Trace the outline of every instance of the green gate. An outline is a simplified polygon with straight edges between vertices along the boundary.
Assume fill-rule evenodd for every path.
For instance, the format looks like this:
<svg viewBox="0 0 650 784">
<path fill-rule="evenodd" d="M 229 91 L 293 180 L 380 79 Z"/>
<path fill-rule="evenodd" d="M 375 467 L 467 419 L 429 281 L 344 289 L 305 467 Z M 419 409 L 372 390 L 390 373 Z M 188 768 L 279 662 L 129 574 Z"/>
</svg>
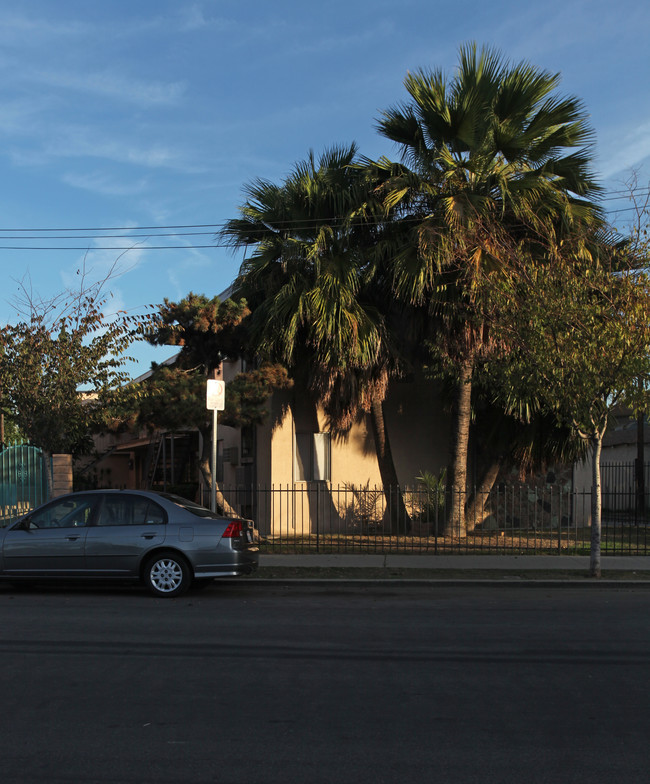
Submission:
<svg viewBox="0 0 650 784">
<path fill-rule="evenodd" d="M 23 444 L 5 447 L 0 453 L 0 526 L 4 526 L 48 500 L 49 495 L 45 459 L 41 450 L 33 446 Z"/>
</svg>

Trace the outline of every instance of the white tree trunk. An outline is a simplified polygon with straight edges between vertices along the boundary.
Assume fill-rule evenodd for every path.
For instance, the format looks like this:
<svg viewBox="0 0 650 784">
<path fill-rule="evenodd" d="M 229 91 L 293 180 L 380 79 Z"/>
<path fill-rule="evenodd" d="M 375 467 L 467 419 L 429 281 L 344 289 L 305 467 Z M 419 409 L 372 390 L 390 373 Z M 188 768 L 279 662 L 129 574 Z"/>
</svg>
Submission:
<svg viewBox="0 0 650 784">
<path fill-rule="evenodd" d="M 592 457 L 592 478 L 591 501 L 591 532 L 590 555 L 590 576 L 597 578 L 601 578 L 601 535 L 602 525 L 601 520 L 602 500 L 600 463 L 603 439 L 605 428 L 603 427 L 595 432 L 591 437 Z"/>
</svg>

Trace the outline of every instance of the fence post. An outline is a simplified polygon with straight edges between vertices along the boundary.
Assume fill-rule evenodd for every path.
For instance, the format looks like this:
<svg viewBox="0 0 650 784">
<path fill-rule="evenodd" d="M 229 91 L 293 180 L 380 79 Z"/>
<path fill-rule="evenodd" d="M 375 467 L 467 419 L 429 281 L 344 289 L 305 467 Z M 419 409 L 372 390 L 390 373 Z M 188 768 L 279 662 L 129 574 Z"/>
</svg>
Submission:
<svg viewBox="0 0 650 784">
<path fill-rule="evenodd" d="M 320 482 L 317 482 L 316 487 L 316 553 L 320 552 Z"/>
</svg>

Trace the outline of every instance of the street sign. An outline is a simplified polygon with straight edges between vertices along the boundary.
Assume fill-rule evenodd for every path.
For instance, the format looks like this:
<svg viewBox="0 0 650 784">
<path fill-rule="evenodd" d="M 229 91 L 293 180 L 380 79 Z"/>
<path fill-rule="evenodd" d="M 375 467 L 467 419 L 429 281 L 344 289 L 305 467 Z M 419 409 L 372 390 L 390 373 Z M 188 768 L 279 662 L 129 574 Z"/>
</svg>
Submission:
<svg viewBox="0 0 650 784">
<path fill-rule="evenodd" d="M 225 382 L 221 380 L 208 379 L 207 384 L 206 405 L 208 410 L 215 410 L 220 411 L 225 409 Z"/>
</svg>

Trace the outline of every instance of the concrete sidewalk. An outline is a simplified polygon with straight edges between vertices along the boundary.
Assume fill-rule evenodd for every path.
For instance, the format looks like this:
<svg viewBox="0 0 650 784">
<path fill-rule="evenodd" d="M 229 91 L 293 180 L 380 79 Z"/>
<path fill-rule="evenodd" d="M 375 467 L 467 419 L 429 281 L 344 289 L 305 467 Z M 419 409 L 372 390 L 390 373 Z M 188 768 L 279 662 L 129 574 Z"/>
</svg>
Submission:
<svg viewBox="0 0 650 784">
<path fill-rule="evenodd" d="M 545 555 L 539 556 L 487 555 L 483 556 L 467 555 L 441 555 L 341 554 L 261 554 L 259 567 L 332 568 L 394 568 L 407 569 L 412 568 L 438 570 L 531 570 L 546 571 L 555 570 L 584 572 L 589 570 L 589 556 L 563 556 Z M 623 571 L 650 572 L 650 556 L 602 556 L 601 567 L 603 571 Z"/>
</svg>

